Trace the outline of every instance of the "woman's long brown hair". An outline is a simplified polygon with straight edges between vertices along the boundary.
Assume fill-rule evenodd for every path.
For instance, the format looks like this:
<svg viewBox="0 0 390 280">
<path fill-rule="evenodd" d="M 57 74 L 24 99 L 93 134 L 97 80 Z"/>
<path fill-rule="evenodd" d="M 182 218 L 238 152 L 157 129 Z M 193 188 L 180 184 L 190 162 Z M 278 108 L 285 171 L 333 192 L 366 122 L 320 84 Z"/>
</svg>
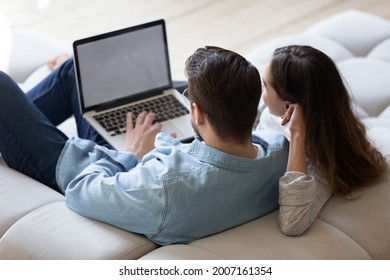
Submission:
<svg viewBox="0 0 390 280">
<path fill-rule="evenodd" d="M 369 141 L 366 136 L 366 128 L 354 113 L 351 104 L 351 99 L 343 80 L 333 60 L 322 52 L 309 46 L 300 46 L 294 45 L 277 49 L 274 53 L 269 66 L 271 78 L 271 85 L 282 100 L 300 104 L 303 108 L 306 128 L 306 152 L 311 161 L 325 177 L 333 188 L 333 192 L 337 195 L 346 196 L 359 187 L 368 185 L 382 178 L 388 166 L 384 157 Z"/>
</svg>

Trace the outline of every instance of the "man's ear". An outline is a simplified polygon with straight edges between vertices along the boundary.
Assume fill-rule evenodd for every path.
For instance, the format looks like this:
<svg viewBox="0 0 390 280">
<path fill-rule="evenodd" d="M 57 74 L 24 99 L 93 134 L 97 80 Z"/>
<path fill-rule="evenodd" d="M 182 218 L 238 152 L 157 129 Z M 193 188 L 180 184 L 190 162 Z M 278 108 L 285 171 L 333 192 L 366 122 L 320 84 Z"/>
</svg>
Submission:
<svg viewBox="0 0 390 280">
<path fill-rule="evenodd" d="M 197 126 L 198 126 L 204 123 L 205 122 L 205 118 L 206 116 L 202 109 L 196 103 L 192 103 L 192 112 L 194 117 L 194 121 Z"/>
</svg>

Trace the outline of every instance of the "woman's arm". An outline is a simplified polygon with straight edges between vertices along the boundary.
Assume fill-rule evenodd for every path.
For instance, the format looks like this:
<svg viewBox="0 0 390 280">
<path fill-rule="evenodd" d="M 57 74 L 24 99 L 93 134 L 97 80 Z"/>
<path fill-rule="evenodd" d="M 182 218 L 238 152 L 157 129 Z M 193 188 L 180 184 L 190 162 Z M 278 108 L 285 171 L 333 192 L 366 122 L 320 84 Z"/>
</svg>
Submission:
<svg viewBox="0 0 390 280">
<path fill-rule="evenodd" d="M 280 208 L 279 213 L 280 227 L 282 232 L 287 235 L 295 236 L 300 235 L 306 231 L 314 222 L 323 206 L 331 195 L 331 191 L 327 183 L 320 174 L 318 174 L 313 166 L 307 164 L 306 160 L 305 137 L 305 131 L 300 130 L 304 127 L 302 108 L 300 108 L 293 114 L 296 105 L 290 105 L 289 109 L 280 123 L 280 118 L 272 117 L 265 109 L 260 118 L 261 129 L 276 130 L 286 135 L 290 142 L 289 158 L 288 162 L 287 171 L 284 176 L 279 179 L 279 202 Z M 286 127 L 281 125 L 285 125 L 289 123 L 288 132 Z"/>
<path fill-rule="evenodd" d="M 305 139 L 306 133 L 304 119 L 303 111 L 301 106 L 296 104 L 289 105 L 289 107 L 285 115 L 283 116 L 282 125 L 287 125 L 285 124 L 290 123 L 289 129 L 290 131 L 290 145 L 288 163 L 287 167 L 287 171 L 307 173 L 307 168 L 305 146 Z"/>
<path fill-rule="evenodd" d="M 305 142 L 304 135 L 297 133 L 291 134 L 289 153 L 288 160 L 287 169 L 288 173 L 289 171 L 296 172 L 300 172 L 306 174 L 307 174 L 307 166 L 306 159 L 305 146 Z"/>
<path fill-rule="evenodd" d="M 280 225 L 282 232 L 287 235 L 300 235 L 308 229 L 315 220 L 323 206 L 331 194 L 326 182 L 313 176 L 307 176 L 308 171 L 306 159 L 305 140 L 306 135 L 303 110 L 298 104 L 291 104 L 282 120 L 282 125 L 289 123 L 290 137 L 290 143 L 289 156 L 286 174 L 280 179 L 279 188 L 280 200 L 279 198 L 280 210 L 279 215 Z"/>
<path fill-rule="evenodd" d="M 303 234 L 308 229 L 309 229 L 316 219 L 320 211 L 331 195 L 331 190 L 324 179 L 309 168 L 309 173 L 314 173 L 314 175 L 309 176 L 300 172 L 286 172 L 284 176 L 279 179 L 279 221 L 281 230 L 285 235 L 296 236 Z"/>
</svg>

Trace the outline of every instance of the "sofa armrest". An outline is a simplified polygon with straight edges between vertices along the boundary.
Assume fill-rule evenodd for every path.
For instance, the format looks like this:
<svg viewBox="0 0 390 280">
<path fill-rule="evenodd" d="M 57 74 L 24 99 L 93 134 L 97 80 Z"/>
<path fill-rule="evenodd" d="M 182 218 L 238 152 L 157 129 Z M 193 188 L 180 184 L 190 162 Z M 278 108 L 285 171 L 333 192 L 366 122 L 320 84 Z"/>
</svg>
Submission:
<svg viewBox="0 0 390 280">
<path fill-rule="evenodd" d="M 71 48 L 60 42 L 39 33 L 26 30 L 20 28 L 12 27 L 12 47 L 9 59 L 9 64 L 7 73 L 18 83 L 23 83 L 31 74 L 48 61 L 59 55 L 66 54 L 71 54 L 72 52 Z"/>
<path fill-rule="evenodd" d="M 1 36 L 0 53 L 0 70 L 7 73 L 18 83 L 23 83 L 32 73 L 51 59 L 59 55 L 72 53 L 72 49 L 65 44 L 42 34 L 13 26 L 12 24 L 5 15 L 0 14 L 0 32 Z"/>
<path fill-rule="evenodd" d="M 77 259 L 86 259 L 90 260 L 99 259 L 137 259 L 158 247 L 157 245 L 143 236 L 131 233 L 103 223 L 95 221 L 79 215 L 67 208 L 64 202 L 58 202 L 47 205 L 36 210 L 25 216 L 13 225 L 6 233 L 0 241 L 0 259 L 36 259 L 47 260 L 58 259 L 62 260 Z"/>
<path fill-rule="evenodd" d="M 165 259 L 228 259 L 232 260 L 249 259 L 301 259 L 305 260 L 314 259 L 369 259 L 371 258 L 364 249 L 348 236 L 334 227 L 318 219 L 309 230 L 304 235 L 297 237 L 289 237 L 280 232 L 278 221 L 278 212 L 276 211 L 261 218 L 235 228 L 193 242 L 187 245 L 172 245 L 159 248 L 147 254 L 141 258 L 142 260 Z"/>
<path fill-rule="evenodd" d="M 6 166 L 2 159 L 0 154 L 0 239 L 6 231 L 17 221 L 29 213 L 50 203 L 64 201 L 64 196 L 56 192 L 44 185 L 10 168 Z"/>
</svg>

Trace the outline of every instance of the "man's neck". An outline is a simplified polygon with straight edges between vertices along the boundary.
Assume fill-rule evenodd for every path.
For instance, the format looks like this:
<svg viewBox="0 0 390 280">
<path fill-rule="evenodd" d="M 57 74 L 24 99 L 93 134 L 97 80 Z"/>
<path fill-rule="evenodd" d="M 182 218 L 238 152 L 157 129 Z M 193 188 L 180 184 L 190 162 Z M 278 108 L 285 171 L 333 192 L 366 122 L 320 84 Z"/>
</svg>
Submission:
<svg viewBox="0 0 390 280">
<path fill-rule="evenodd" d="M 242 143 L 228 142 L 214 135 L 202 139 L 204 140 L 204 141 L 207 145 L 212 147 L 223 152 L 237 156 L 238 156 L 251 159 L 255 159 L 258 155 L 258 151 L 257 147 L 253 145 L 252 140 L 253 139 L 249 138 L 244 142 Z"/>
<path fill-rule="evenodd" d="M 228 141 L 219 137 L 215 132 L 213 128 L 208 121 L 207 117 L 199 117 L 198 123 L 196 125 L 192 124 L 194 128 L 208 146 L 212 147 L 223 152 L 237 156 L 246 158 L 253 159 L 257 158 L 258 154 L 258 148 L 252 144 L 252 136 L 250 133 L 244 141 L 237 142 L 233 141 Z M 195 118 L 199 114 L 200 109 L 194 110 L 199 113 L 195 114 Z"/>
</svg>

